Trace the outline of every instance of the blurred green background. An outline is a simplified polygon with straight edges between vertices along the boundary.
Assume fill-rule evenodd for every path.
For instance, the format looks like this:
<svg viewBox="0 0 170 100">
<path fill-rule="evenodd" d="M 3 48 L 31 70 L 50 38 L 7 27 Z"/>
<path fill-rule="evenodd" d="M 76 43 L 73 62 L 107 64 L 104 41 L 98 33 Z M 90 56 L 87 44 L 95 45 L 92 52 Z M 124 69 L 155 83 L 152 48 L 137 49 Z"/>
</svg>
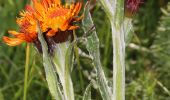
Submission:
<svg viewBox="0 0 170 100">
<path fill-rule="evenodd" d="M 134 32 L 132 40 L 127 46 L 126 51 L 126 100 L 170 100 L 170 4 L 168 4 L 168 0 L 144 0 L 141 6 L 139 11 L 133 19 L 134 27 L 135 32 Z M 15 47 L 10 47 L 5 44 L 2 40 L 2 36 L 8 35 L 7 31 L 13 29 L 19 30 L 15 20 L 19 13 L 29 1 L 27 0 L 0 0 L 0 65 L 0 100 L 22 100 L 23 95 L 24 79 L 25 52 L 26 43 Z M 112 72 L 112 50 L 110 25 L 108 20 L 99 3 L 92 2 L 92 9 L 91 13 L 97 30 L 100 41 L 101 59 L 106 76 L 111 80 Z M 28 89 L 27 96 L 27 100 L 51 100 L 51 99 L 45 79 L 44 71 L 41 62 L 42 60 L 40 56 L 36 51 L 32 45 L 31 47 L 31 51 L 29 67 Z M 77 63 L 76 61 L 72 74 L 72 78 L 74 86 L 76 99 L 81 100 L 82 98 L 83 92 L 90 81 L 91 80 L 95 80 L 95 71 L 91 65 L 91 61 L 87 58 L 81 57 L 80 60 L 80 70 Z M 93 85 L 92 94 L 92 99 L 97 100 L 101 100 L 100 94 L 95 85 Z M 80 83 L 80 75 L 76 74 L 81 71 L 83 79 Z"/>
</svg>

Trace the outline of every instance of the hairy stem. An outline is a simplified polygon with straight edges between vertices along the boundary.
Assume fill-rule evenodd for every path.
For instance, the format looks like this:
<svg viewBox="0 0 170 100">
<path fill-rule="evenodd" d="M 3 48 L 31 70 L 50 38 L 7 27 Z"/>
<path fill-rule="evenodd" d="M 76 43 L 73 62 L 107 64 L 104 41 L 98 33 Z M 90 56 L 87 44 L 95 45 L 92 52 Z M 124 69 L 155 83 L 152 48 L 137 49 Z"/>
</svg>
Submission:
<svg viewBox="0 0 170 100">
<path fill-rule="evenodd" d="M 115 29 L 114 25 L 112 23 L 112 34 L 113 50 L 113 100 L 125 100 L 125 58 L 124 60 L 125 56 L 125 49 L 124 34 L 123 27 L 120 29 Z"/>
<path fill-rule="evenodd" d="M 125 36 L 124 27 L 124 0 L 100 0 L 101 3 L 106 13 L 107 14 L 111 24 L 112 30 L 112 35 L 113 53 L 113 100 L 124 100 L 125 98 L 125 63 L 124 65 L 125 61 L 125 39 L 124 34 Z"/>
</svg>

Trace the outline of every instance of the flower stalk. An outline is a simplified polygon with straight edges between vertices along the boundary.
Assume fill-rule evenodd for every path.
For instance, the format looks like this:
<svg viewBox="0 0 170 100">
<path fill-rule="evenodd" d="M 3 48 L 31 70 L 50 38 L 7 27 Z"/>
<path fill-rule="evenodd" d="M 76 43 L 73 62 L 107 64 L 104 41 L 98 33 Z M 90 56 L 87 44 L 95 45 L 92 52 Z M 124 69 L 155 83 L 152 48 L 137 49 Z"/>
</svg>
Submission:
<svg viewBox="0 0 170 100">
<path fill-rule="evenodd" d="M 125 100 L 125 47 L 124 32 L 123 27 L 120 29 L 116 29 L 114 25 L 113 24 L 112 22 L 112 34 L 113 50 L 113 100 Z"/>
<path fill-rule="evenodd" d="M 25 68 L 24 82 L 24 91 L 23 100 L 26 100 L 27 96 L 27 89 L 28 79 L 28 75 L 29 61 L 30 50 L 30 46 L 31 45 L 27 44 L 26 49 L 26 55 Z"/>
<path fill-rule="evenodd" d="M 100 0 L 101 3 L 105 10 L 106 14 L 107 14 L 111 24 L 112 31 L 112 35 L 113 53 L 113 90 L 112 97 L 113 95 L 113 100 L 125 100 L 125 39 L 124 34 L 125 36 L 124 29 L 124 23 L 123 25 L 124 19 L 124 0 L 113 0 L 115 1 L 109 0 Z"/>
</svg>

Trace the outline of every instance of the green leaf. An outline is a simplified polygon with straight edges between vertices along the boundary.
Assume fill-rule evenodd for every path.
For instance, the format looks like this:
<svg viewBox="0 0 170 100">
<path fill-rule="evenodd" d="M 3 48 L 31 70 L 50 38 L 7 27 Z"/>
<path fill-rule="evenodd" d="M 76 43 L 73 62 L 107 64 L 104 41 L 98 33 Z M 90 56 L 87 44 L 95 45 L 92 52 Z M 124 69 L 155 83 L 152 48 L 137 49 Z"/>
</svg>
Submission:
<svg viewBox="0 0 170 100">
<path fill-rule="evenodd" d="M 87 87 L 84 93 L 83 100 L 91 100 L 91 89 L 92 83 L 90 83 Z"/>
<path fill-rule="evenodd" d="M 73 84 L 71 78 L 71 69 L 73 66 L 73 46 L 75 46 L 71 43 L 69 42 L 66 42 L 57 44 L 56 45 L 54 52 L 53 62 L 55 66 L 57 73 L 61 82 L 61 84 L 63 88 L 63 93 L 65 97 L 66 100 L 74 100 L 74 95 Z"/>
<path fill-rule="evenodd" d="M 113 20 L 114 13 L 115 11 L 114 12 L 115 3 L 114 5 L 115 1 L 113 0 L 99 0 L 101 3 L 107 15 L 110 20 Z M 120 1 L 121 1 L 122 0 L 120 0 Z"/>
<path fill-rule="evenodd" d="M 112 100 L 111 90 L 108 85 L 107 82 L 106 78 L 104 74 L 104 72 L 101 65 L 100 59 L 99 44 L 99 40 L 98 38 L 95 30 L 92 30 L 92 31 L 91 35 L 87 37 L 87 44 L 86 46 L 89 52 L 93 59 L 93 62 L 97 72 L 97 80 L 99 85 L 99 89 L 102 96 L 103 100 Z M 82 22 L 84 29 L 85 34 L 87 31 L 88 29 L 89 31 L 90 27 L 94 26 L 89 10 L 89 9 L 90 8 L 88 4 L 87 7 L 85 9 L 84 14 L 84 18 Z"/>
<path fill-rule="evenodd" d="M 63 96 L 60 89 L 59 85 L 58 85 L 59 83 L 57 79 L 55 71 L 50 55 L 48 53 L 48 49 L 47 44 L 43 36 L 43 33 L 42 33 L 38 22 L 38 38 L 42 46 L 43 56 L 43 63 L 45 71 L 47 83 L 48 83 L 48 86 L 52 96 L 54 98 L 57 100 L 63 100 Z"/>
<path fill-rule="evenodd" d="M 73 66 L 73 44 L 70 44 L 70 45 L 67 49 L 65 57 L 65 77 L 66 89 L 67 95 L 69 99 L 70 100 L 74 100 L 74 96 L 73 85 L 70 74 L 71 73 L 71 69 Z"/>
<path fill-rule="evenodd" d="M 124 23 L 124 27 L 125 41 L 126 45 L 128 45 L 130 43 L 133 36 L 134 32 L 132 21 L 132 19 L 130 18 L 125 18 L 124 21 L 123 25 Z"/>
</svg>

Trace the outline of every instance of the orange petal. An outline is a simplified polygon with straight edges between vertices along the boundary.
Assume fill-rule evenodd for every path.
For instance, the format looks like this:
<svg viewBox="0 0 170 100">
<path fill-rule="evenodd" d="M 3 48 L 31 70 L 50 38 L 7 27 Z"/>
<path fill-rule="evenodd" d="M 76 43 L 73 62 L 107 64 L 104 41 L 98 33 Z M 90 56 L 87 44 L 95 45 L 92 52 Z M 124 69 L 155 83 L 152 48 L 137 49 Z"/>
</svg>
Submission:
<svg viewBox="0 0 170 100">
<path fill-rule="evenodd" d="M 72 22 L 73 21 L 79 21 L 83 19 L 84 18 L 84 14 L 81 15 L 81 16 L 77 18 L 73 18 Z"/>
<path fill-rule="evenodd" d="M 27 42 L 31 42 L 35 39 L 34 34 L 30 34 L 32 33 L 28 34 L 19 34 L 16 36 L 17 38 Z"/>
<path fill-rule="evenodd" d="M 58 30 L 53 30 L 53 29 L 49 31 L 48 30 L 47 36 L 51 37 L 55 35 L 57 31 Z"/>
<path fill-rule="evenodd" d="M 39 14 L 42 14 L 43 11 L 45 11 L 44 8 L 41 3 L 40 4 L 37 0 L 33 0 L 34 7 Z"/>
<path fill-rule="evenodd" d="M 71 26 L 67 29 L 69 30 L 73 30 L 79 28 L 79 26 Z"/>
<path fill-rule="evenodd" d="M 15 46 L 20 44 L 25 41 L 22 40 L 17 38 L 11 38 L 4 36 L 3 39 L 4 42 L 10 46 Z"/>
<path fill-rule="evenodd" d="M 49 6 L 48 7 L 52 4 L 51 0 L 42 0 L 47 3 L 45 4 Z"/>
<path fill-rule="evenodd" d="M 63 16 L 67 14 L 69 10 L 64 8 L 60 8 L 58 9 L 57 9 L 53 12 L 51 13 L 49 17 L 52 18 L 60 16 Z"/>
<path fill-rule="evenodd" d="M 55 4 L 61 4 L 61 1 L 59 0 L 51 0 L 54 1 Z"/>
<path fill-rule="evenodd" d="M 27 34 L 21 33 L 14 31 L 9 31 L 7 32 L 13 35 L 19 39 L 20 39 L 24 41 L 31 42 L 35 39 L 36 39 L 37 35 L 36 33 L 31 33 Z"/>
<path fill-rule="evenodd" d="M 65 20 L 65 21 L 61 27 L 59 28 L 63 31 L 66 31 L 64 30 L 68 29 L 70 22 L 72 19 L 72 17 L 68 18 L 70 19 Z"/>
<path fill-rule="evenodd" d="M 74 8 L 73 13 L 74 15 L 78 15 L 78 13 L 79 13 L 82 6 L 82 4 L 80 3 L 76 3 L 75 7 Z"/>
<path fill-rule="evenodd" d="M 34 12 L 34 10 L 30 5 L 26 5 L 25 8 L 28 12 Z"/>
<path fill-rule="evenodd" d="M 63 24 L 60 28 L 61 30 L 62 31 L 66 31 L 64 30 L 68 29 L 69 26 L 68 23 Z"/>
<path fill-rule="evenodd" d="M 45 0 L 41 0 L 41 3 L 46 10 L 47 8 L 48 6 L 49 8 L 48 2 Z"/>
<path fill-rule="evenodd" d="M 45 0 L 50 4 L 52 4 L 52 1 L 54 0 Z"/>
<path fill-rule="evenodd" d="M 8 31 L 8 33 L 13 35 L 15 36 L 21 33 L 14 31 Z"/>
</svg>

